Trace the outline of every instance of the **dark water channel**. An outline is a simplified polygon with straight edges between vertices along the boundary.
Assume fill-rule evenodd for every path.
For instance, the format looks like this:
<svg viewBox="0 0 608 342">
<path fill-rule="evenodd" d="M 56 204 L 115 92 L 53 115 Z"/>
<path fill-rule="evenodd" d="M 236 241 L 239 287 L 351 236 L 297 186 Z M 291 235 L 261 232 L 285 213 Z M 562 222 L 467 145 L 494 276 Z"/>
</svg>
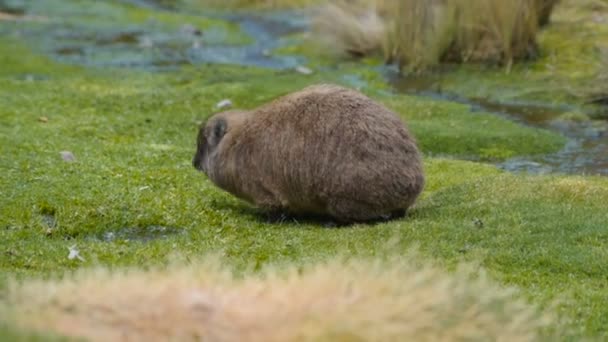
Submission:
<svg viewBox="0 0 608 342">
<path fill-rule="evenodd" d="M 511 103 L 499 103 L 480 98 L 474 99 L 461 97 L 441 92 L 436 77 L 403 77 L 392 75 L 391 82 L 399 92 L 429 97 L 439 100 L 456 102 L 470 105 L 471 111 L 493 113 L 528 126 L 546 129 L 559 133 L 568 138 L 568 142 L 561 150 L 556 153 L 532 157 L 517 157 L 508 160 L 498 165 L 503 169 L 514 172 L 583 174 L 588 175 L 608 175 L 608 121 L 583 121 L 565 120 L 560 118 L 568 109 L 533 104 Z"/>
</svg>

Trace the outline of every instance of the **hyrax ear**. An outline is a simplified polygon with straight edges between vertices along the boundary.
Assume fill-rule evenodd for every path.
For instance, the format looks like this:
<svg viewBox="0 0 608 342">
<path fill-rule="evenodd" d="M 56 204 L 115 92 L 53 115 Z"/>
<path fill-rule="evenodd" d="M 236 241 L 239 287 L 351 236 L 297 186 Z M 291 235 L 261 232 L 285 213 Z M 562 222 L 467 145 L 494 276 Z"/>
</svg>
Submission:
<svg viewBox="0 0 608 342">
<path fill-rule="evenodd" d="M 212 132 L 212 137 L 213 143 L 214 145 L 218 144 L 221 139 L 225 134 L 227 129 L 227 123 L 225 119 L 218 119 L 215 123 Z"/>
</svg>

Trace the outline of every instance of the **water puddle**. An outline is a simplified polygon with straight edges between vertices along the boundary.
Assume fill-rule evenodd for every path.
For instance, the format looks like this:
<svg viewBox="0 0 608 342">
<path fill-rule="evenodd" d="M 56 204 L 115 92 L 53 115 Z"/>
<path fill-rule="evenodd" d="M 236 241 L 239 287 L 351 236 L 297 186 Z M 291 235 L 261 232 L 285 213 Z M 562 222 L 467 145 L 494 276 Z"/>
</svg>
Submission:
<svg viewBox="0 0 608 342">
<path fill-rule="evenodd" d="M 252 39 L 247 43 L 231 41 L 231 32 L 221 27 L 212 27 L 202 30 L 186 22 L 179 28 L 171 31 L 152 21 L 141 24 L 122 27 L 97 27 L 83 23 L 75 26 L 58 23 L 41 29 L 45 32 L 35 31 L 25 33 L 31 36 L 48 37 L 43 43 L 52 56 L 64 63 L 82 64 L 90 66 L 142 68 L 151 70 L 168 69 L 190 64 L 226 64 L 281 69 L 292 69 L 305 63 L 305 57 L 271 53 L 276 49 L 284 45 L 288 35 L 306 30 L 308 23 L 307 17 L 300 13 L 286 12 L 277 12 L 262 15 L 233 13 L 227 14 L 189 13 L 205 18 L 222 20 L 236 25 L 244 35 Z M 125 2 L 161 11 L 174 11 L 162 5 L 163 1 L 148 1 L 139 0 Z"/>
<path fill-rule="evenodd" d="M 105 242 L 124 241 L 148 242 L 153 240 L 162 239 L 176 235 L 184 234 L 186 230 L 179 228 L 154 225 L 143 227 L 127 227 L 116 230 L 104 232 L 98 239 Z"/>
<path fill-rule="evenodd" d="M 393 77 L 391 81 L 397 90 L 404 93 L 430 97 L 440 100 L 446 100 L 470 105 L 472 111 L 480 111 L 493 113 L 526 125 L 555 131 L 569 138 L 568 142 L 562 150 L 556 153 L 533 157 L 519 157 L 510 159 L 498 165 L 503 169 L 514 172 L 544 173 L 559 173 L 597 175 L 608 175 L 608 121 L 576 121 L 559 119 L 569 108 L 554 108 L 541 105 L 513 103 L 498 103 L 483 99 L 469 99 L 442 92 L 439 82 L 432 75 L 428 77 Z"/>
<path fill-rule="evenodd" d="M 47 228 L 52 229 L 56 227 L 57 221 L 54 214 L 41 214 L 41 216 L 40 217 L 42 222 Z"/>
</svg>

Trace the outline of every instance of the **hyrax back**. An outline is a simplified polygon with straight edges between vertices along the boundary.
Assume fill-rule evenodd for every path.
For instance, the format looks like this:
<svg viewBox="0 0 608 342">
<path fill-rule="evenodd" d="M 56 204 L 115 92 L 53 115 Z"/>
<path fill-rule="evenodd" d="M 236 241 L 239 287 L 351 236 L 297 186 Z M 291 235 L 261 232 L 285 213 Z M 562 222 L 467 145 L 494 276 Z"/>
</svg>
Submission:
<svg viewBox="0 0 608 342">
<path fill-rule="evenodd" d="M 273 210 L 284 210 L 293 214 L 328 215 L 342 222 L 375 220 L 409 208 L 423 189 L 424 179 L 420 155 L 414 139 L 398 116 L 387 108 L 356 91 L 334 85 L 315 85 L 277 99 L 254 110 L 222 112 L 213 116 L 201 127 L 198 138 L 198 148 L 193 161 L 194 166 L 205 173 L 219 187 L 264 209 Z"/>
</svg>

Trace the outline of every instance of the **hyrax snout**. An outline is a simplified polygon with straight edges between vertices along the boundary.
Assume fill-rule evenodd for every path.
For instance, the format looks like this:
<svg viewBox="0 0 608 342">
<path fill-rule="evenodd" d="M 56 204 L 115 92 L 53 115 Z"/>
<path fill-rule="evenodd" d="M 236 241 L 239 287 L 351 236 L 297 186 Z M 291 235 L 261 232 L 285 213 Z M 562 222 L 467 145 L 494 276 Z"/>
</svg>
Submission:
<svg viewBox="0 0 608 342">
<path fill-rule="evenodd" d="M 420 154 L 414 139 L 398 116 L 390 110 L 359 92 L 335 85 L 314 85 L 279 98 L 254 110 L 221 112 L 211 117 L 200 128 L 193 165 L 207 175 L 211 181 L 224 190 L 263 209 L 271 211 L 281 210 L 292 214 L 329 216 L 341 222 L 366 221 L 380 219 L 405 210 L 411 206 L 423 189 L 424 177 Z"/>
</svg>

